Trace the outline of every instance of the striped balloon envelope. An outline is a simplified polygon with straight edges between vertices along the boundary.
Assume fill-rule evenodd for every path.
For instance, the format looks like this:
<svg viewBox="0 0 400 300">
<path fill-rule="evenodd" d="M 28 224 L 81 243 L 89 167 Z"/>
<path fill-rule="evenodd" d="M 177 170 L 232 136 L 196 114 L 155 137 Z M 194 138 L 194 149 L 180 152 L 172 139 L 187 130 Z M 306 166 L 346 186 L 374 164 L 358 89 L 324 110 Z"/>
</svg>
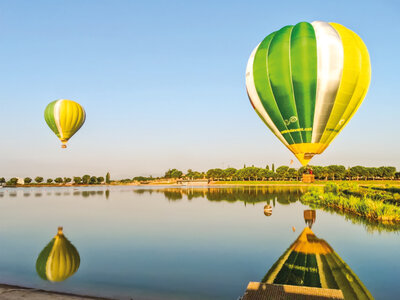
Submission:
<svg viewBox="0 0 400 300">
<path fill-rule="evenodd" d="M 44 115 L 46 123 L 62 142 L 62 148 L 66 148 L 66 144 L 71 137 L 81 128 L 85 121 L 86 117 L 85 111 L 82 106 L 78 103 L 71 100 L 63 99 L 59 99 L 48 104 L 45 110 Z"/>
<path fill-rule="evenodd" d="M 64 236 L 62 227 L 59 227 L 57 234 L 41 252 L 38 257 L 36 263 L 36 270 L 38 275 L 43 279 L 54 282 L 64 281 L 71 276 L 76 273 L 80 265 L 80 258 L 79 253 L 73 244 Z"/>
<path fill-rule="evenodd" d="M 311 23 L 302 22 L 295 25 L 286 26 L 277 31 L 270 34 L 254 49 L 249 59 L 246 72 L 246 88 L 251 103 L 259 116 L 270 129 L 287 148 L 292 151 L 303 165 L 307 165 L 310 159 L 316 154 L 321 154 L 344 127 L 355 113 L 365 97 L 369 86 L 371 74 L 370 60 L 367 48 L 359 36 L 340 24 L 316 21 Z"/>
<path fill-rule="evenodd" d="M 354 272 L 343 260 L 326 241 L 317 237 L 309 227 L 306 227 L 296 240 L 285 252 L 271 268 L 263 278 L 261 282 L 272 284 L 283 285 L 300 286 L 329 289 L 341 290 L 345 299 L 374 299 L 369 291 Z"/>
</svg>

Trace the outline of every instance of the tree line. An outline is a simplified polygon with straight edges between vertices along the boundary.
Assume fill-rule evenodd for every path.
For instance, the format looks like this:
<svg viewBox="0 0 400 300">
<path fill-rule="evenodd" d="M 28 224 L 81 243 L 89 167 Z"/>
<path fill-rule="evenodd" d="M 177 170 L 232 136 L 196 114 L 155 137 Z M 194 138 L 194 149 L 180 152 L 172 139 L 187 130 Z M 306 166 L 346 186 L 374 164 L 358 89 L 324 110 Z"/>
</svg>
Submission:
<svg viewBox="0 0 400 300">
<path fill-rule="evenodd" d="M 58 184 L 58 185 L 63 184 L 98 184 L 107 183 L 107 184 L 111 182 L 110 177 L 110 173 L 108 172 L 105 177 L 99 176 L 99 177 L 86 174 L 81 177 L 79 176 L 75 176 L 71 178 L 69 177 L 57 177 L 53 179 L 49 178 L 45 180 L 42 176 L 36 176 L 35 178 L 25 177 L 23 180 L 25 184 Z M 13 177 L 8 180 L 1 176 L 0 180 L 0 184 L 5 185 L 3 184 L 10 185 L 17 185 L 19 178 Z"/>
<path fill-rule="evenodd" d="M 185 173 L 177 169 L 170 169 L 166 171 L 163 177 L 154 178 L 141 176 L 135 177 L 130 181 L 146 181 L 156 179 L 207 179 L 215 181 L 260 181 L 283 180 L 301 180 L 302 175 L 310 171 L 311 169 L 316 179 L 321 180 L 385 180 L 400 179 L 400 172 L 396 172 L 396 168 L 391 166 L 371 167 L 358 166 L 348 167 L 341 165 L 317 166 L 311 166 L 301 167 L 297 169 L 287 166 L 280 166 L 275 169 L 275 165 L 273 163 L 270 168 L 269 164 L 264 168 L 252 166 L 247 167 L 246 165 L 240 169 L 230 167 L 225 169 L 217 168 L 210 169 L 205 172 L 201 172 L 190 169 Z M 124 180 L 129 181 L 129 179 Z"/>
</svg>

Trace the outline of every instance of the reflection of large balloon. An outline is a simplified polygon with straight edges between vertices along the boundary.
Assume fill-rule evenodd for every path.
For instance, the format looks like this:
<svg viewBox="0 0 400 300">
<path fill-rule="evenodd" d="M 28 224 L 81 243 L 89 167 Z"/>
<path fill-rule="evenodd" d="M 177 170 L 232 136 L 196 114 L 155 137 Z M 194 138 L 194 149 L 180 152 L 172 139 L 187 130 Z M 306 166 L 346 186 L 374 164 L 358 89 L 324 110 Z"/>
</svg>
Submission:
<svg viewBox="0 0 400 300">
<path fill-rule="evenodd" d="M 369 55 L 366 47 L 360 37 L 350 30 L 340 24 L 317 21 L 312 23 L 302 22 L 292 26 L 286 26 L 277 31 L 270 34 L 255 48 L 250 57 L 246 72 L 246 86 L 249 98 L 257 113 L 264 122 L 286 147 L 293 152 L 302 164 L 306 165 L 314 155 L 322 153 L 352 117 L 365 97 L 369 86 L 371 73 Z"/>
<path fill-rule="evenodd" d="M 55 282 L 63 281 L 74 274 L 78 270 L 80 263 L 80 257 L 78 251 L 64 235 L 61 227 L 59 227 L 57 235 L 52 240 L 42 251 L 39 255 L 36 262 L 36 269 L 39 276 L 43 279 Z"/>
<path fill-rule="evenodd" d="M 57 136 L 61 140 L 62 144 L 62 148 L 66 148 L 66 144 L 69 139 L 81 128 L 85 121 L 86 115 L 83 107 L 79 104 L 71 100 L 64 99 L 60 99 L 52 102 L 46 106 L 44 115 L 46 122 L 50 128 Z"/>
<path fill-rule="evenodd" d="M 262 281 L 270 284 L 302 286 L 314 287 L 328 289 L 340 289 L 344 295 L 344 299 L 373 299 L 370 293 L 358 277 L 325 240 L 317 238 L 309 227 L 306 227 L 296 240 L 271 268 L 265 276 Z"/>
</svg>

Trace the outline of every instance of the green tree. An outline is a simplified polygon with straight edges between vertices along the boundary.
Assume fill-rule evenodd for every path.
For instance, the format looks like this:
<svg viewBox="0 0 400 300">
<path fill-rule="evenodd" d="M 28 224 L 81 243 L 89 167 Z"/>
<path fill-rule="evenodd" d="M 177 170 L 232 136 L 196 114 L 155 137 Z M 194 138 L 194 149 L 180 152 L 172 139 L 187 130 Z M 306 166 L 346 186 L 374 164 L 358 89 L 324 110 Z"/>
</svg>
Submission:
<svg viewBox="0 0 400 300">
<path fill-rule="evenodd" d="M 11 178 L 10 177 L 9 182 L 8 180 L 6 184 L 9 185 L 13 186 L 17 184 L 18 180 L 18 178 L 15 177 Z"/>
<path fill-rule="evenodd" d="M 101 183 L 104 182 L 104 177 L 97 177 L 97 183 Z"/>
<path fill-rule="evenodd" d="M 0 183 L 2 184 L 6 182 L 5 178 L 3 177 L 0 178 Z"/>
<path fill-rule="evenodd" d="M 72 179 L 68 177 L 64 177 L 64 183 L 69 183 L 73 180 Z"/>
<path fill-rule="evenodd" d="M 361 166 L 355 166 L 350 168 L 350 175 L 351 179 L 356 178 L 356 180 L 360 180 L 359 179 L 367 176 L 366 168 Z"/>
<path fill-rule="evenodd" d="M 25 177 L 27 178 L 24 178 L 24 183 L 27 184 L 31 183 L 32 181 L 33 180 L 29 177 Z"/>
<path fill-rule="evenodd" d="M 382 167 L 383 169 L 383 177 L 386 179 L 393 179 L 395 177 L 396 169 L 397 168 L 389 166 L 387 167 Z"/>
<path fill-rule="evenodd" d="M 43 182 L 43 177 L 38 176 L 36 177 L 35 178 L 35 182 L 39 183 Z"/>
<path fill-rule="evenodd" d="M 283 180 L 288 177 L 288 173 L 289 167 L 287 166 L 281 166 L 276 169 L 276 171 L 277 177 Z"/>
<path fill-rule="evenodd" d="M 229 179 L 231 181 L 235 175 L 237 171 L 235 168 L 228 168 L 224 170 L 223 171 L 224 177 L 225 179 Z"/>
<path fill-rule="evenodd" d="M 55 182 L 59 184 L 63 183 L 63 179 L 60 177 L 58 177 L 54 179 Z"/>
<path fill-rule="evenodd" d="M 89 184 L 89 183 L 91 176 L 89 175 L 84 175 L 82 178 L 82 183 L 85 184 Z"/>
<path fill-rule="evenodd" d="M 286 173 L 288 178 L 293 179 L 295 179 L 295 177 L 298 181 L 298 173 L 296 169 L 294 168 L 288 168 Z"/>
<path fill-rule="evenodd" d="M 258 177 L 263 181 L 267 180 L 270 176 L 271 171 L 267 169 L 265 169 L 259 168 L 258 171 Z"/>
<path fill-rule="evenodd" d="M 78 176 L 74 177 L 73 176 L 73 180 L 75 184 L 80 184 L 82 182 L 82 178 L 80 177 L 76 177 Z"/>
<path fill-rule="evenodd" d="M 275 172 L 275 167 L 273 162 L 272 167 L 272 171 Z"/>
<path fill-rule="evenodd" d="M 107 184 L 111 183 L 110 182 L 110 174 L 108 171 L 105 178 L 107 179 L 105 179 Z"/>
<path fill-rule="evenodd" d="M 91 178 L 90 176 L 90 182 L 89 180 L 90 184 L 96 184 L 97 182 L 97 177 L 96 176 L 92 176 Z"/>
<path fill-rule="evenodd" d="M 169 169 L 169 170 L 165 172 L 165 176 L 163 177 L 168 178 L 181 178 L 183 174 L 184 173 L 176 169 Z"/>
<path fill-rule="evenodd" d="M 53 181 L 53 179 L 49 178 L 47 180 L 48 185 L 49 183 L 50 185 Z"/>
</svg>

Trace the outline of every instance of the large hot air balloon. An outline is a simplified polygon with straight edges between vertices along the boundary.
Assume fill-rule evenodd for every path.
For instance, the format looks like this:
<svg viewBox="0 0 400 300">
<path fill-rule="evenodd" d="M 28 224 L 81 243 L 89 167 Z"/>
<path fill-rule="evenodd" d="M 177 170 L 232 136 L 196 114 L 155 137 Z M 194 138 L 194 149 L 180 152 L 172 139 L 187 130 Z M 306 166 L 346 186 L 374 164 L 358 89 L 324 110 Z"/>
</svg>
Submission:
<svg viewBox="0 0 400 300">
<path fill-rule="evenodd" d="M 82 106 L 78 103 L 71 100 L 63 99 L 59 99 L 48 104 L 45 110 L 44 115 L 46 122 L 50 128 L 57 136 L 61 140 L 62 144 L 61 148 L 67 148 L 66 144 L 69 139 L 81 128 L 85 121 L 86 116 L 85 111 Z"/>
<path fill-rule="evenodd" d="M 287 148 L 292 151 L 302 164 L 306 165 L 315 154 L 321 154 L 344 127 L 357 110 L 366 95 L 370 81 L 371 72 L 369 56 L 366 46 L 358 35 L 340 24 L 317 21 L 310 23 L 302 22 L 295 25 L 286 26 L 277 31 L 270 34 L 254 49 L 249 59 L 246 72 L 246 87 L 250 101 L 259 116 L 270 129 Z"/>
<path fill-rule="evenodd" d="M 80 257 L 78 251 L 64 235 L 61 227 L 58 228 L 58 233 L 42 251 L 39 255 L 36 262 L 36 269 L 39 276 L 43 279 L 55 282 L 63 281 L 74 274 L 78 270 L 80 263 Z"/>
</svg>

